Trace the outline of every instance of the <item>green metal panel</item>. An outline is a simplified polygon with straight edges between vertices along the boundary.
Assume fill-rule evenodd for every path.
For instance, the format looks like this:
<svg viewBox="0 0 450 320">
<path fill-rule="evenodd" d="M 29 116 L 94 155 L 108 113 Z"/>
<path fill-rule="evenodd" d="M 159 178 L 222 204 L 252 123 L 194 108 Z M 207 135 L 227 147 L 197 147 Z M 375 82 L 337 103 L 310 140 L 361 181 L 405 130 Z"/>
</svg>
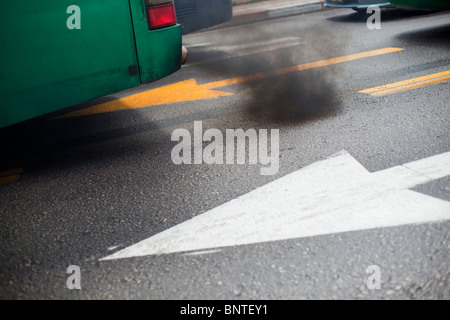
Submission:
<svg viewBox="0 0 450 320">
<path fill-rule="evenodd" d="M 141 81 L 140 69 L 142 69 L 142 80 L 146 82 L 158 79 L 180 69 L 181 27 L 177 26 L 152 32 L 148 31 L 145 16 L 142 16 L 144 0 L 49 0 L 41 1 L 23 0 L 21 1 L 3 1 L 0 6 L 0 127 L 2 127 L 68 107 L 91 99 L 139 85 Z M 75 12 L 67 9 L 74 4 L 80 9 L 79 21 Z M 80 22 L 79 29 L 73 27 L 73 22 Z M 137 72 L 130 72 L 130 66 L 136 66 Z M 131 18 L 130 1 L 135 15 Z"/>
<path fill-rule="evenodd" d="M 181 25 L 155 30 L 149 31 L 145 8 L 145 4 L 144 0 L 132 0 L 130 1 L 138 55 L 141 80 L 142 83 L 153 81 L 166 76 L 180 69 L 181 65 L 181 56 L 182 36 Z M 164 2 L 173 2 L 173 0 L 167 0 Z"/>
<path fill-rule="evenodd" d="M 393 5 L 404 8 L 417 9 L 423 9 L 442 10 L 446 10 L 450 9 L 450 1 L 448 0 L 392 0 L 394 1 L 390 1 Z"/>
</svg>

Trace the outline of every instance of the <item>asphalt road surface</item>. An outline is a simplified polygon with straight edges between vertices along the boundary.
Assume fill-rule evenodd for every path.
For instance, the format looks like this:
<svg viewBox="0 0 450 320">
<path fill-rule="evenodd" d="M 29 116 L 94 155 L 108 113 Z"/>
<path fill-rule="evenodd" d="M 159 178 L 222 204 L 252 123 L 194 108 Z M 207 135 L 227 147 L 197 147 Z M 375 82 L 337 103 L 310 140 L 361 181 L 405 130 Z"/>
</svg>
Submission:
<svg viewBox="0 0 450 320">
<path fill-rule="evenodd" d="M 390 10 L 382 11 L 381 29 L 368 30 L 365 17 L 348 10 L 330 10 L 199 32 L 183 37 L 191 55 L 180 71 L 164 79 L 68 109 L 65 118 L 42 118 L 0 131 L 2 146 L 0 198 L 0 298 L 5 299 L 210 299 L 214 300 L 267 299 L 449 299 L 450 139 L 450 34 L 449 13 Z M 236 147 L 226 136 L 238 129 L 258 135 L 244 146 Z M 232 157 L 235 150 L 244 153 L 242 164 Z"/>
</svg>

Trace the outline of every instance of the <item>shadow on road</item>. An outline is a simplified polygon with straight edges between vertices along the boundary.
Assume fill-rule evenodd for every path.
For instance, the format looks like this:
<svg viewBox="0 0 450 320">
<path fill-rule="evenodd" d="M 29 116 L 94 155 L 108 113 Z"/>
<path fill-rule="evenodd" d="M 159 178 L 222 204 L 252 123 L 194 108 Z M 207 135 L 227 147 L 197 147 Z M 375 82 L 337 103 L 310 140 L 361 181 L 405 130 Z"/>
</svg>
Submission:
<svg viewBox="0 0 450 320">
<path fill-rule="evenodd" d="M 450 47 L 450 41 L 449 43 L 450 35 L 450 24 L 448 25 L 442 26 L 435 28 L 430 28 L 418 30 L 410 31 L 400 34 L 395 37 L 399 40 L 404 41 L 416 46 L 429 46 Z"/>
<path fill-rule="evenodd" d="M 383 22 L 395 21 L 398 20 L 411 18 L 429 15 L 436 13 L 438 11 L 424 10 L 406 10 L 394 8 L 387 8 L 385 9 L 381 9 L 381 18 Z M 327 18 L 327 20 L 336 22 L 351 23 L 366 23 L 368 18 L 372 14 L 354 12 L 350 12 L 350 14 L 344 14 Z"/>
</svg>

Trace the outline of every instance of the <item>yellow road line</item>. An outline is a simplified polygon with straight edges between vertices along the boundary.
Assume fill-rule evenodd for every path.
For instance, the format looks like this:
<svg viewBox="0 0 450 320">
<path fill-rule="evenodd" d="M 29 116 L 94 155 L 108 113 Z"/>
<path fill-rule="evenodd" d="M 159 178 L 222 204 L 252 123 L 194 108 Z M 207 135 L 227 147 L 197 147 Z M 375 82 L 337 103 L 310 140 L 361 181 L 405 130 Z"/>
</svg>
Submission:
<svg viewBox="0 0 450 320">
<path fill-rule="evenodd" d="M 210 83 L 203 85 L 203 87 L 211 89 L 244 82 L 249 81 L 256 80 L 268 77 L 282 75 L 294 72 L 317 68 L 340 63 L 375 56 L 404 50 L 400 48 L 384 48 L 382 49 L 374 50 L 350 55 L 339 57 L 327 59 L 309 63 L 301 64 L 296 66 L 284 68 L 272 71 L 266 72 L 257 73 L 252 75 L 239 77 L 234 78 Z"/>
<path fill-rule="evenodd" d="M 15 182 L 19 179 L 18 178 L 17 176 L 10 176 L 6 177 L 1 177 L 0 180 L 0 185 Z"/>
<path fill-rule="evenodd" d="M 16 168 L 14 169 L 8 170 L 0 172 L 0 185 L 6 184 L 10 183 L 15 182 L 18 180 L 18 176 L 17 175 L 24 172 L 25 171 L 21 168 Z"/>
<path fill-rule="evenodd" d="M 382 96 L 395 93 L 409 90 L 427 86 L 443 82 L 450 80 L 450 71 L 442 72 L 420 77 L 394 83 L 376 87 L 363 90 L 358 91 L 362 93 L 367 93 L 378 96 Z"/>
<path fill-rule="evenodd" d="M 22 173 L 25 171 L 21 168 L 16 168 L 14 169 L 13 169 L 5 171 L 0 172 L 0 177 L 5 177 Z"/>
<path fill-rule="evenodd" d="M 313 62 L 266 72 L 262 72 L 246 76 L 237 77 L 229 79 L 198 85 L 195 79 L 189 79 L 180 82 L 157 88 L 91 107 L 72 112 L 56 118 L 56 119 L 104 113 L 122 110 L 133 109 L 186 101 L 191 101 L 222 96 L 234 95 L 231 93 L 212 89 L 273 76 L 283 75 L 289 73 L 336 64 L 349 61 L 401 51 L 404 49 L 389 47 L 350 55 Z"/>
</svg>

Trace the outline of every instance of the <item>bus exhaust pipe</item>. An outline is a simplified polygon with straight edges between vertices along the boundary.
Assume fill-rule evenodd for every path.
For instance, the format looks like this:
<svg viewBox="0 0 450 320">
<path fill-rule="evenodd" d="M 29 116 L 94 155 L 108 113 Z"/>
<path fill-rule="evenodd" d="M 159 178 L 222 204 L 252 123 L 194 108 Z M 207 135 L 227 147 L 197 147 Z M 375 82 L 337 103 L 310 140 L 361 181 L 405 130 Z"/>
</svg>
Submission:
<svg viewBox="0 0 450 320">
<path fill-rule="evenodd" d="M 182 46 L 182 50 L 181 63 L 183 65 L 185 64 L 187 60 L 188 52 L 187 48 L 184 46 Z"/>
</svg>

